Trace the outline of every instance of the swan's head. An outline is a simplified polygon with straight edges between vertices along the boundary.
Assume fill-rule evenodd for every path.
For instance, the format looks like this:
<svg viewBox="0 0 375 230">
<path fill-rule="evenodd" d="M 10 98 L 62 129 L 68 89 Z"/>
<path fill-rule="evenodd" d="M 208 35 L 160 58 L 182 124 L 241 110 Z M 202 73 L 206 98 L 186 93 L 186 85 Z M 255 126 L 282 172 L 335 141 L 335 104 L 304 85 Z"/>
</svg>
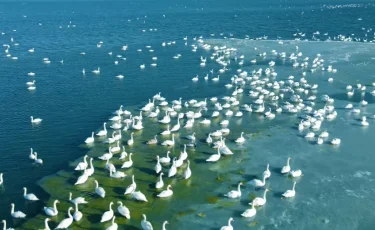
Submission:
<svg viewBox="0 0 375 230">
<path fill-rule="evenodd" d="M 168 190 L 172 188 L 171 184 L 170 186 L 169 184 L 167 187 Z"/>
<path fill-rule="evenodd" d="M 159 161 L 159 155 L 158 155 L 156 157 Z"/>
<path fill-rule="evenodd" d="M 45 219 L 46 223 L 47 222 L 51 220 L 48 218 Z"/>
<path fill-rule="evenodd" d="M 114 203 L 111 201 L 109 205 L 112 206 Z"/>
<path fill-rule="evenodd" d="M 238 184 L 242 186 L 244 184 L 241 182 Z"/>
<path fill-rule="evenodd" d="M 55 200 L 54 203 L 60 203 L 60 201 L 59 200 Z"/>
<path fill-rule="evenodd" d="M 161 171 L 160 175 L 164 175 L 163 171 L 162 173 Z"/>
<path fill-rule="evenodd" d="M 169 224 L 169 222 L 168 221 L 164 221 L 164 224 Z"/>
<path fill-rule="evenodd" d="M 25 187 L 23 187 L 23 190 L 26 191 L 28 189 Z"/>
<path fill-rule="evenodd" d="M 122 206 L 124 204 L 120 201 L 119 201 L 116 203 Z"/>
<path fill-rule="evenodd" d="M 144 214 L 142 214 L 143 219 L 146 220 L 146 215 Z"/>
</svg>

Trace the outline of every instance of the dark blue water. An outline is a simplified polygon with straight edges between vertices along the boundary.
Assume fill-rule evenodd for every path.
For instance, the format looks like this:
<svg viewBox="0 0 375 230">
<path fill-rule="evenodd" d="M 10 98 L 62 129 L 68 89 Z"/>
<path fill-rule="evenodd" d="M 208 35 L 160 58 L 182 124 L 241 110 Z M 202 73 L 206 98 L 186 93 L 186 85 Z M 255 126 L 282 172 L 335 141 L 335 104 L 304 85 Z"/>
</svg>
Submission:
<svg viewBox="0 0 375 230">
<path fill-rule="evenodd" d="M 253 38 L 267 35 L 269 39 L 293 39 L 293 32 L 302 31 L 311 39 L 313 32 L 319 30 L 322 34 L 326 32 L 333 37 L 339 34 L 364 36 L 365 32 L 362 28 L 370 28 L 375 21 L 375 8 L 370 1 L 356 1 L 357 7 L 348 7 L 332 9 L 328 6 L 348 4 L 352 1 L 273 1 L 216 1 L 141 1 L 32 1 L 0 2 L 0 32 L 5 32 L 0 37 L 0 44 L 10 44 L 11 36 L 18 45 L 10 48 L 11 55 L 19 57 L 17 61 L 7 58 L 3 52 L 0 56 L 0 171 L 4 173 L 5 186 L 0 189 L 0 219 L 9 219 L 10 202 L 16 203 L 16 207 L 31 215 L 39 211 L 22 200 L 22 187 L 27 186 L 32 192 L 43 195 L 34 182 L 45 176 L 67 167 L 69 162 L 83 155 L 88 150 L 80 146 L 85 138 L 103 122 L 121 104 L 127 106 L 142 103 L 156 93 L 161 91 L 167 99 L 189 98 L 204 98 L 222 93 L 221 85 L 191 84 L 191 78 L 197 74 L 203 74 L 196 56 L 203 52 L 191 55 L 191 44 L 196 44 L 191 38 L 199 36 L 216 38 L 229 37 L 243 38 L 247 35 Z M 35 166 L 28 160 L 29 147 L 34 148 L 45 162 L 43 166 Z M 36 79 L 37 89 L 33 92 L 27 91 L 26 82 Z M 38 126 L 31 126 L 30 115 L 42 118 L 43 122 Z M 152 56 L 158 56 L 157 67 L 150 67 Z M 176 45 L 161 47 L 163 41 L 176 41 Z M 101 67 L 101 76 L 92 75 L 91 70 Z M 146 50 L 145 45 L 150 45 L 156 51 L 152 54 Z M 41 61 L 46 56 L 52 61 L 48 66 Z M 179 52 L 182 56 L 178 61 L 171 58 Z M 118 53 L 127 59 L 126 61 L 115 58 Z M 100 41 L 105 42 L 99 50 L 95 45 Z M 187 47 L 182 39 L 185 35 L 189 38 Z M 130 47 L 124 52 L 119 49 L 126 44 Z M 28 72 L 36 72 L 35 78 L 27 76 Z M 114 77 L 119 74 L 126 76 L 121 80 Z M 35 48 L 35 53 L 27 53 L 29 48 Z M 146 69 L 140 70 L 140 64 L 146 64 Z M 86 76 L 82 76 L 81 70 L 86 69 Z M 118 65 L 112 64 L 116 60 L 120 61 Z M 148 30 L 157 27 L 157 32 Z M 79 54 L 86 51 L 85 57 Z M 58 63 L 63 58 L 64 64 Z M 136 52 L 140 48 L 144 52 Z M 113 56 L 108 55 L 112 50 Z M 211 68 L 208 64 L 206 71 Z M 363 20 L 357 21 L 360 16 Z"/>
</svg>

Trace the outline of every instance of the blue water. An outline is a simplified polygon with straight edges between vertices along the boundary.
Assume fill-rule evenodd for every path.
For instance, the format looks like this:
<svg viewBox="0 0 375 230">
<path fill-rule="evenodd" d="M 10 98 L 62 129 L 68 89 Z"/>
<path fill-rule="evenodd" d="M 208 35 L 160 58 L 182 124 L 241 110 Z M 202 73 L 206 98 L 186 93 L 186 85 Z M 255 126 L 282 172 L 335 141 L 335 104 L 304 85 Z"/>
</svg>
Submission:
<svg viewBox="0 0 375 230">
<path fill-rule="evenodd" d="M 204 98 L 224 94 L 223 85 L 227 83 L 223 81 L 218 84 L 193 84 L 191 78 L 198 74 L 202 76 L 217 65 L 211 62 L 204 68 L 199 67 L 199 56 L 208 56 L 208 52 L 198 49 L 197 53 L 191 53 L 191 45 L 197 43 L 191 39 L 197 36 L 220 40 L 233 34 L 234 38 L 243 39 L 247 35 L 253 38 L 267 35 L 269 40 L 280 38 L 285 40 L 294 39 L 293 34 L 302 30 L 310 39 L 314 31 L 327 32 L 332 36 L 353 34 L 364 39 L 367 30 L 373 26 L 375 8 L 371 1 L 356 1 L 357 6 L 351 6 L 349 1 L 229 1 L 140 1 L 46 1 L 0 2 L 0 31 L 6 34 L 0 36 L 0 44 L 11 44 L 10 38 L 20 45 L 10 47 L 10 54 L 19 57 L 17 61 L 7 58 L 3 52 L 0 57 L 0 169 L 4 174 L 5 185 L 0 189 L 0 218 L 10 220 L 9 205 L 14 202 L 17 208 L 32 216 L 40 213 L 41 203 L 35 204 L 26 203 L 22 197 L 22 187 L 26 186 L 45 201 L 49 198 L 36 184 L 39 179 L 68 167 L 68 163 L 85 154 L 87 150 L 82 144 L 85 138 L 102 124 L 119 105 L 129 106 L 142 104 L 159 91 L 170 100 L 179 99 Z M 349 66 L 344 62 L 340 68 L 344 68 L 342 84 L 336 85 L 337 89 L 344 90 L 346 84 L 355 84 L 357 79 L 371 83 L 374 79 L 373 59 L 367 68 Z M 27 157 L 31 146 L 44 161 L 44 166 L 34 166 Z M 340 45 L 335 51 L 323 46 L 320 53 L 326 52 L 333 59 L 343 53 Z M 340 202 L 324 208 L 336 213 L 335 205 L 341 207 L 347 201 L 345 196 Z M 31 126 L 30 115 L 42 118 L 43 122 L 38 126 Z M 36 79 L 36 91 L 27 91 L 26 82 Z M 360 63 L 371 58 L 371 53 L 363 53 L 356 60 Z M 365 158 L 347 158 L 345 163 L 371 161 Z M 357 207 L 355 216 L 365 215 L 356 204 L 357 200 L 353 200 L 351 204 Z M 212 223 L 212 227 L 224 225 L 228 215 L 223 215 L 221 222 Z M 98 67 L 102 68 L 100 76 L 93 76 L 90 72 Z M 157 67 L 150 67 L 152 56 L 158 56 Z M 328 229 L 339 229 L 340 221 L 336 220 Z M 161 42 L 176 41 L 175 45 L 161 47 Z M 315 229 L 323 227 L 308 225 L 297 229 Z M 48 66 L 41 61 L 46 56 L 52 61 Z M 372 229 L 359 224 L 350 229 Z M 372 144 L 365 141 L 363 149 L 372 149 Z M 315 54 L 314 43 L 305 49 Z M 364 72 L 359 76 L 350 73 L 353 69 Z M 289 217 L 291 222 L 301 223 L 298 217 Z M 287 155 L 283 155 L 276 164 L 282 165 Z M 183 55 L 177 61 L 171 57 L 179 53 Z M 189 37 L 187 47 L 182 39 L 185 35 Z M 152 46 L 154 53 L 147 52 L 146 45 Z M 95 45 L 100 41 L 105 42 L 99 50 Z M 128 51 L 121 51 L 121 46 L 128 44 Z M 28 72 L 36 72 L 35 78 L 27 76 Z M 371 125 L 364 138 L 372 134 Z M 126 76 L 121 80 L 114 77 L 119 74 Z M 29 48 L 35 48 L 35 53 L 27 53 Z M 123 55 L 126 61 L 115 57 L 119 54 Z M 144 71 L 139 68 L 140 64 L 146 64 Z M 81 75 L 82 68 L 86 69 L 86 76 Z M 373 32 L 367 32 L 369 39 L 373 37 Z M 370 200 L 371 192 L 363 195 Z M 346 6 L 341 8 L 332 9 L 332 6 Z M 268 214 L 276 218 L 279 213 Z M 241 47 L 246 51 L 246 46 L 238 46 L 239 52 Z M 338 183 L 334 185 L 337 189 L 342 186 Z M 348 47 L 348 53 L 356 47 Z M 265 165 L 266 157 L 259 165 Z M 351 168 L 351 176 L 357 171 Z M 158 31 L 148 31 L 154 27 Z M 86 51 L 85 57 L 79 54 Z M 119 61 L 118 65 L 113 64 L 115 60 Z M 328 36 L 321 36 L 324 41 Z M 59 63 L 62 58 L 65 64 Z M 369 190 L 375 189 L 372 185 Z M 362 171 L 372 170 L 367 168 Z"/>
</svg>

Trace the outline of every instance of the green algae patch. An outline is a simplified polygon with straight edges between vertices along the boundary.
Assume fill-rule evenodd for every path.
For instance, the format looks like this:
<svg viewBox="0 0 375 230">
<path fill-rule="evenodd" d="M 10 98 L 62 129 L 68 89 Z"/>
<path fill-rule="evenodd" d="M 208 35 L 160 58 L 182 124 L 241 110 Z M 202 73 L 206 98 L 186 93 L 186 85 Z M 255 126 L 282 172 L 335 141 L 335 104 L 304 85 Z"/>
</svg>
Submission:
<svg viewBox="0 0 375 230">
<path fill-rule="evenodd" d="M 204 213 L 198 213 L 197 215 L 202 218 L 206 217 L 206 214 Z"/>
<path fill-rule="evenodd" d="M 250 223 L 246 226 L 250 227 L 254 227 L 260 223 L 258 221 L 254 221 Z"/>
<path fill-rule="evenodd" d="M 220 199 L 221 198 L 217 197 L 209 196 L 211 197 L 207 197 L 207 199 L 208 203 L 213 204 L 217 203 Z"/>
</svg>

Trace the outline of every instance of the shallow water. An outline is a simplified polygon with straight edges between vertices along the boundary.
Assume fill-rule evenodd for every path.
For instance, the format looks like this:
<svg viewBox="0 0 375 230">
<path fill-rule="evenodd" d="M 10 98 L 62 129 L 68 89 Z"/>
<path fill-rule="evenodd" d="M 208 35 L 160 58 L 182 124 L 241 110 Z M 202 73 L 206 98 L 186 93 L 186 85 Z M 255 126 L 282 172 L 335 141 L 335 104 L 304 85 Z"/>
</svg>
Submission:
<svg viewBox="0 0 375 230">
<path fill-rule="evenodd" d="M 247 63 L 257 54 L 252 47 L 267 51 L 273 50 L 291 52 L 297 44 L 304 55 L 313 56 L 318 53 L 338 70 L 332 84 L 327 84 L 328 72 L 319 72 L 306 76 L 310 83 L 319 83 L 318 95 L 327 94 L 333 98 L 339 115 L 335 120 L 323 123 L 322 129 L 328 129 L 331 137 L 340 137 L 343 143 L 337 148 L 326 144 L 319 146 L 306 142 L 296 128 L 299 121 L 295 115 L 283 114 L 270 121 L 258 115 L 245 113 L 243 119 L 231 118 L 229 127 L 231 131 L 227 143 L 235 154 L 215 164 L 206 164 L 203 160 L 216 151 L 199 142 L 196 148 L 188 151 L 191 158 L 193 177 L 190 181 L 171 180 L 175 194 L 171 199 L 155 199 L 153 186 L 156 179 L 152 172 L 156 153 L 164 157 L 168 148 L 147 146 L 142 143 L 165 128 L 144 120 L 147 130 L 136 132 L 136 145 L 126 151 L 135 153 L 133 169 L 124 171 L 129 175 L 135 174 L 137 184 L 150 200 L 147 205 L 131 201 L 122 195 L 131 178 L 106 180 L 108 174 L 101 168 L 106 164 L 95 160 L 97 172 L 95 176 L 110 196 L 102 200 L 93 195 L 94 184 L 72 187 L 79 173 L 72 175 L 73 161 L 88 151 L 81 142 L 121 104 L 135 111 L 159 90 L 168 100 L 198 98 L 228 95 L 234 90 L 223 88 L 233 73 L 223 74 L 219 83 L 190 82 L 197 73 L 202 77 L 211 69 L 218 69 L 217 64 L 209 60 L 205 68 L 199 67 L 199 56 L 209 56 L 207 51 L 191 52 L 192 36 L 216 33 L 215 38 L 222 32 L 231 33 L 240 38 L 247 34 L 253 37 L 268 34 L 272 40 L 278 36 L 288 40 L 299 27 L 310 33 L 317 30 L 327 31 L 331 34 L 350 33 L 363 34 L 361 27 L 369 27 L 374 8 L 370 6 L 329 10 L 320 3 L 305 4 L 289 3 L 290 10 L 274 2 L 241 9 L 233 5 L 224 7 L 225 3 L 220 1 L 212 7 L 212 2 L 198 3 L 176 6 L 171 3 L 155 4 L 142 1 L 138 4 L 128 3 L 92 3 L 87 11 L 87 2 L 81 2 L 74 6 L 63 2 L 53 4 L 43 2 L 22 4 L 16 3 L 0 3 L 1 28 L 9 34 L 0 37 L 1 43 L 8 43 L 11 35 L 21 44 L 10 51 L 20 59 L 15 62 L 1 55 L 0 84 L 2 109 L 0 122 L 1 160 L 0 171 L 5 173 L 5 186 L 0 189 L 0 217 L 9 220 L 8 204 L 15 201 L 17 210 L 22 210 L 30 216 L 26 221 L 15 221 L 11 224 L 26 229 L 40 228 L 45 217 L 39 210 L 46 204 L 51 205 L 55 198 L 61 199 L 59 218 L 53 219 L 51 226 L 66 216 L 68 191 L 73 191 L 73 196 L 85 196 L 92 201 L 88 207 L 79 206 L 85 218 L 72 229 L 103 229 L 105 225 L 98 225 L 101 213 L 107 210 L 109 201 L 125 200 L 132 213 L 132 220 L 116 219 L 117 223 L 128 228 L 139 228 L 140 215 L 145 212 L 156 229 L 165 219 L 170 222 L 169 228 L 180 229 L 194 228 L 215 229 L 225 224 L 230 216 L 235 217 L 234 228 L 242 229 L 249 225 L 256 229 L 371 229 L 374 219 L 369 209 L 373 203 L 374 187 L 364 187 L 373 180 L 371 145 L 372 124 L 366 128 L 358 126 L 357 117 L 342 109 L 348 101 L 358 103 L 362 96 L 346 97 L 345 85 L 360 83 L 370 86 L 374 78 L 374 49 L 372 44 L 328 42 L 285 42 L 282 46 L 273 41 L 257 41 L 218 39 L 208 40 L 209 44 L 226 45 L 238 48 L 237 54 L 245 54 Z M 237 182 L 259 177 L 269 162 L 273 175 L 268 184 L 271 189 L 266 207 L 258 209 L 257 217 L 248 221 L 238 217 L 248 206 L 249 199 L 264 192 L 244 186 L 241 202 L 224 199 L 222 194 L 236 187 Z M 289 200 L 280 200 L 280 194 L 291 187 L 293 181 L 276 173 L 285 163 L 288 156 L 292 157 L 292 165 L 303 170 L 305 176 L 298 181 L 296 198 Z M 298 78 L 301 70 L 293 70 L 290 63 L 277 60 L 278 81 L 292 75 Z M 44 201 L 36 204 L 24 202 L 21 196 L 24 185 Z M 45 163 L 42 167 L 35 167 L 27 158 L 31 146 L 39 153 Z M 36 72 L 37 90 L 31 93 L 26 90 L 25 82 L 33 79 L 25 74 L 31 71 Z M 204 139 L 207 133 L 219 127 L 213 124 L 207 128 L 196 125 L 195 131 L 199 139 Z M 365 98 L 370 104 L 361 113 L 371 116 L 374 112 L 372 95 L 366 93 Z M 171 152 L 177 156 L 186 142 L 182 137 L 191 132 L 182 132 L 177 138 L 180 143 Z M 99 156 L 106 150 L 106 146 L 98 144 L 87 153 L 91 156 Z M 244 130 L 249 141 L 240 147 L 232 143 L 239 135 Z M 250 71 L 268 65 L 268 58 L 254 65 L 245 65 L 242 69 Z M 29 119 L 30 114 L 45 119 L 40 126 L 30 126 Z M 39 183 L 51 197 L 44 193 L 34 182 L 61 169 L 66 169 L 53 176 L 45 178 Z M 116 54 L 121 54 L 128 59 L 115 66 L 113 62 Z M 177 45 L 161 48 L 161 41 L 177 40 Z M 100 65 L 103 74 L 95 77 L 89 72 Z M 158 57 L 156 69 L 149 66 L 153 55 Z M 337 14 L 337 21 L 322 24 L 333 14 Z M 249 102 L 247 87 L 240 99 Z M 143 28 L 158 28 L 158 32 L 141 32 Z M 42 63 L 44 56 L 53 60 L 49 66 Z M 146 52 L 145 44 L 155 48 L 155 53 Z M 119 47 L 129 43 L 129 50 L 123 53 Z M 182 39 L 185 35 L 189 36 L 188 46 L 184 46 Z M 94 45 L 101 40 L 105 42 L 100 50 Z M 26 52 L 32 46 L 37 50 L 33 55 Z M 183 55 L 178 61 L 171 58 L 178 53 Z M 115 79 L 116 74 L 126 75 L 123 80 Z M 70 20 L 77 28 L 66 28 Z M 143 62 L 147 65 L 145 71 L 138 68 Z M 362 21 L 355 20 L 362 15 L 369 15 Z M 82 77 L 81 69 L 86 67 L 87 75 Z M 143 20 L 136 20 L 145 14 L 149 17 Z M 108 54 L 111 50 L 115 53 L 111 58 Z M 64 66 L 57 62 L 64 58 Z M 120 165 L 120 161 L 114 160 L 115 165 Z M 122 140 L 128 138 L 129 130 Z M 87 56 L 79 55 L 84 50 Z M 239 67 L 233 63 L 233 70 Z M 136 52 L 142 47 L 143 53 Z M 315 24 L 318 17 L 321 23 Z M 21 18 L 24 13 L 28 19 Z M 168 15 L 164 20 L 162 14 Z"/>
</svg>

